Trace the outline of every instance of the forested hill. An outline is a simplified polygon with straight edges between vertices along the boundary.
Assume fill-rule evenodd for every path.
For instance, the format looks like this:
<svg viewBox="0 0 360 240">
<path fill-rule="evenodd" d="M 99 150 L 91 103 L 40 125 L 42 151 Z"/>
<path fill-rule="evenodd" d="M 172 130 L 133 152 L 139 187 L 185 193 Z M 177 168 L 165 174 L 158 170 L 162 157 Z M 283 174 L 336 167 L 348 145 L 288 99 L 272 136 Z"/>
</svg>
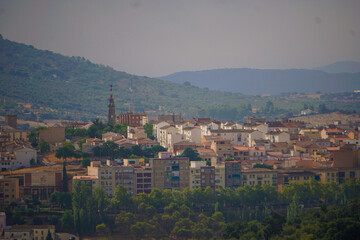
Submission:
<svg viewBox="0 0 360 240">
<path fill-rule="evenodd" d="M 34 112 L 40 112 L 40 118 L 51 118 L 88 119 L 107 115 L 107 103 L 109 95 L 109 85 L 113 84 L 114 95 L 117 113 L 128 111 L 126 103 L 132 102 L 135 111 L 140 112 L 148 110 L 158 110 L 160 105 L 163 111 L 181 113 L 187 117 L 198 116 L 200 112 L 209 107 L 221 104 L 225 105 L 242 106 L 252 101 L 251 97 L 240 94 L 234 94 L 217 91 L 211 91 L 186 84 L 177 84 L 166 81 L 131 75 L 124 72 L 116 71 L 109 67 L 93 63 L 81 57 L 68 57 L 48 51 L 40 50 L 30 46 L 6 40 L 1 37 L 0 42 L 0 94 L 1 98 L 0 105 L 0 114 L 12 112 L 17 113 L 26 118 L 34 118 Z M 29 103 L 31 107 L 21 114 L 17 103 Z M 2 101 L 4 96 L 7 101 Z"/>
<path fill-rule="evenodd" d="M 304 93 L 313 93 L 318 91 L 327 93 L 336 92 L 350 92 L 356 89 L 360 89 L 360 72 L 356 73 L 329 73 L 318 70 L 295 69 L 281 70 L 271 69 L 267 70 L 259 69 L 236 68 L 232 69 L 220 69 L 200 71 L 179 72 L 159 78 L 177 83 L 189 82 L 193 85 L 200 87 L 207 87 L 211 89 L 248 94 L 276 94 L 293 92 Z"/>
</svg>

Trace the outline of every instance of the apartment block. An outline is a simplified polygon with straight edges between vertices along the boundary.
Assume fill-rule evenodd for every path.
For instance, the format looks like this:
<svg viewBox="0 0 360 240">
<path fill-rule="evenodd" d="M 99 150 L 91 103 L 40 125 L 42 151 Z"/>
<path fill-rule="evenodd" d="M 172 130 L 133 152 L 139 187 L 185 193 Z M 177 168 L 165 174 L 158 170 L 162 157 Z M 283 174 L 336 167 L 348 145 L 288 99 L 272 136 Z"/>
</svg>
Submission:
<svg viewBox="0 0 360 240">
<path fill-rule="evenodd" d="M 259 185 L 268 184 L 272 186 L 277 186 L 277 172 L 273 170 L 261 168 L 257 168 L 259 169 L 246 169 L 242 170 L 242 186 L 248 185 L 253 186 L 257 184 Z"/>
<path fill-rule="evenodd" d="M 189 184 L 190 190 L 192 190 L 198 188 L 204 189 L 208 187 L 210 187 L 215 190 L 215 166 L 206 166 L 206 162 L 204 161 L 191 161 L 190 168 L 190 180 Z"/>
<path fill-rule="evenodd" d="M 165 152 L 159 152 L 159 158 L 150 159 L 150 165 L 153 170 L 153 178 L 154 188 L 157 188 L 161 190 L 169 189 L 174 190 L 182 190 L 187 187 L 189 187 L 189 159 L 185 157 L 179 158 L 172 158 L 171 153 Z"/>
<path fill-rule="evenodd" d="M 0 205 L 8 205 L 12 203 L 13 202 L 15 202 L 20 199 L 19 190 L 19 179 L 15 178 L 2 178 L 4 179 L 0 179 Z"/>
</svg>

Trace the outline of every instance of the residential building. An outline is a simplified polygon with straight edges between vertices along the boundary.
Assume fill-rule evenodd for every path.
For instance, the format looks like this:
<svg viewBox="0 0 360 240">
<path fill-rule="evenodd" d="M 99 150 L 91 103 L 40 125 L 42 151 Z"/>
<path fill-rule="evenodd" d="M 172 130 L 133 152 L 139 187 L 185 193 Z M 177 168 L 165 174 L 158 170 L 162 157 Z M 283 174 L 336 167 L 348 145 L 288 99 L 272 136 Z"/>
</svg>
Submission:
<svg viewBox="0 0 360 240">
<path fill-rule="evenodd" d="M 21 130 L 13 128 L 7 125 L 3 125 L 5 126 L 0 126 L 0 134 L 3 135 L 9 135 L 10 137 L 10 141 L 29 141 L 29 135 L 30 131 L 25 130 Z"/>
<path fill-rule="evenodd" d="M 201 134 L 201 138 L 205 137 L 203 136 L 207 136 L 211 135 L 211 130 L 216 130 L 220 128 L 219 124 L 213 121 L 209 121 L 211 122 L 205 122 L 200 124 Z"/>
<path fill-rule="evenodd" d="M 191 161 L 190 164 L 190 180 L 189 184 L 190 190 L 192 190 L 197 188 L 206 189 L 204 188 L 210 187 L 215 190 L 215 166 L 206 166 L 206 161 Z"/>
<path fill-rule="evenodd" d="M 1 179 L 0 180 L 0 206 L 8 205 L 12 203 L 13 202 L 15 202 L 20 199 L 19 183 L 19 179 L 17 178 L 3 178 Z"/>
<path fill-rule="evenodd" d="M 277 187 L 277 171 L 269 169 L 263 168 L 257 168 L 255 169 L 246 169 L 242 170 L 242 175 L 241 179 L 242 181 L 241 185 L 243 186 L 248 185 L 253 186 L 257 184 L 258 185 L 262 185 L 266 184 Z"/>
<path fill-rule="evenodd" d="M 126 114 L 121 114 L 117 115 L 117 123 L 121 124 L 125 124 L 133 126 L 141 126 L 145 125 L 148 121 L 147 115 L 146 114 L 134 113 L 124 113 Z"/>
<path fill-rule="evenodd" d="M 104 140 L 96 138 L 87 138 L 85 143 L 82 144 L 82 151 L 85 152 L 90 153 L 94 147 L 102 146 L 102 145 L 104 142 Z"/>
<path fill-rule="evenodd" d="M 269 132 L 265 134 L 265 139 L 270 141 L 271 142 L 290 142 L 290 134 L 286 132 Z"/>
<path fill-rule="evenodd" d="M 176 190 L 182 190 L 187 187 L 189 187 L 189 159 L 184 157 L 180 158 L 175 158 L 171 157 L 171 153 L 163 152 L 159 152 L 159 158 L 150 159 L 150 165 L 153 170 L 153 178 L 154 188 L 157 188 L 161 190 L 167 189 Z"/>
<path fill-rule="evenodd" d="M 147 138 L 147 134 L 146 134 L 144 129 L 143 126 L 135 127 L 131 126 L 127 126 L 127 138 L 132 139 L 134 139 Z"/>
<path fill-rule="evenodd" d="M 31 199 L 36 198 L 42 201 L 46 201 L 50 200 L 50 196 L 53 192 L 58 191 L 63 191 L 62 172 L 29 172 L 23 174 L 24 178 L 24 197 L 27 199 Z"/>
<path fill-rule="evenodd" d="M 306 182 L 311 180 L 310 179 L 320 180 L 320 175 L 316 173 L 305 170 L 301 170 L 297 171 L 279 172 L 277 176 L 278 180 L 277 178 L 278 189 L 281 190 L 285 187 L 283 186 L 289 185 L 292 183 Z"/>
<path fill-rule="evenodd" d="M 199 144 L 201 143 L 201 129 L 197 127 L 186 127 L 188 128 L 183 128 L 183 133 L 185 140 L 187 140 L 194 143 Z"/>
<path fill-rule="evenodd" d="M 153 127 L 153 133 L 155 138 L 159 143 L 160 141 L 159 137 L 160 135 L 160 129 L 166 126 L 170 126 L 170 123 L 166 121 L 162 120 L 158 121 L 152 123 Z"/>
<path fill-rule="evenodd" d="M 232 158 L 233 156 L 233 148 L 231 142 L 231 140 L 227 139 L 219 139 L 215 140 L 212 140 L 211 143 L 210 149 L 214 151 L 219 161 L 223 161 L 227 158 Z M 213 166 L 216 163 L 212 163 Z"/>
</svg>

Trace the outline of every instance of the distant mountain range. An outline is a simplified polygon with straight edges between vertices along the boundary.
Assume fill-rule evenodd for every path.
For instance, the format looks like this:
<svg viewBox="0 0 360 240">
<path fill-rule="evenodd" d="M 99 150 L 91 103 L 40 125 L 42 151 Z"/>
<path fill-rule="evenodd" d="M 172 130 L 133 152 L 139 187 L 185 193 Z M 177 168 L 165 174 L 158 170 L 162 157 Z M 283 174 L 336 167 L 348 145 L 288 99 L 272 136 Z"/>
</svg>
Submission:
<svg viewBox="0 0 360 240">
<path fill-rule="evenodd" d="M 359 73 L 360 71 L 360 63 L 355 61 L 340 61 L 332 64 L 327 65 L 322 67 L 315 68 L 315 70 L 319 70 L 328 73 Z"/>
<path fill-rule="evenodd" d="M 181 113 L 185 118 L 198 117 L 210 117 L 220 120 L 243 121 L 245 116 L 252 116 L 254 111 L 259 115 L 270 118 L 290 116 L 302 109 L 305 103 L 311 103 L 315 108 L 322 102 L 331 102 L 337 96 L 329 96 L 323 99 L 295 98 L 288 95 L 269 97 L 242 94 L 255 94 L 289 92 L 310 92 L 331 90 L 338 91 L 352 91 L 355 87 L 359 89 L 359 73 L 331 74 L 316 70 L 266 70 L 244 69 L 227 69 L 179 73 L 163 78 L 174 82 L 132 75 L 99 64 L 95 64 L 82 57 L 67 57 L 50 51 L 37 49 L 32 46 L 3 39 L 0 34 L 0 115 L 11 114 L 18 114 L 20 119 L 30 120 L 55 118 L 81 120 L 91 120 L 97 118 L 106 119 L 110 85 L 112 84 L 117 114 L 133 110 L 137 112 L 147 111 L 152 114 Z M 339 110 L 350 106 L 349 110 L 358 109 L 357 105 L 345 103 L 330 103 Z"/>
<path fill-rule="evenodd" d="M 188 82 L 195 86 L 206 88 L 232 92 L 237 92 L 245 94 L 270 94 L 291 93 L 295 92 L 302 93 L 307 93 L 322 92 L 326 93 L 337 92 L 351 92 L 356 89 L 360 89 L 360 71 L 354 72 L 358 67 L 360 70 L 360 63 L 354 62 L 339 62 L 319 68 L 320 70 L 297 69 L 279 70 L 255 69 L 243 68 L 221 69 L 198 71 L 189 71 L 179 72 L 158 78 L 177 83 L 183 83 Z"/>
</svg>

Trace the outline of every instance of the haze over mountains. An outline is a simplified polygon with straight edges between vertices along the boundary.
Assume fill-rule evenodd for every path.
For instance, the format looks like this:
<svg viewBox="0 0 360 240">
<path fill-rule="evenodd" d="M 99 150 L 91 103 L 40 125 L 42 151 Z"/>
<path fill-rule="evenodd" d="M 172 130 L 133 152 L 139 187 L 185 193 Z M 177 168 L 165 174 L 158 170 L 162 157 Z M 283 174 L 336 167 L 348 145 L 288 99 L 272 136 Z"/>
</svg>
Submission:
<svg viewBox="0 0 360 240">
<path fill-rule="evenodd" d="M 270 69 L 253 69 L 245 68 L 219 69 L 199 71 L 189 71 L 179 72 L 158 78 L 177 83 L 181 83 L 188 82 L 195 86 L 199 87 L 246 94 L 276 94 L 293 92 L 306 93 L 323 92 L 327 93 L 336 92 L 351 92 L 356 89 L 360 89 L 360 63 L 356 62 L 336 62 L 336 63 L 312 70 L 306 69 L 288 69 L 284 70 Z"/>
</svg>

